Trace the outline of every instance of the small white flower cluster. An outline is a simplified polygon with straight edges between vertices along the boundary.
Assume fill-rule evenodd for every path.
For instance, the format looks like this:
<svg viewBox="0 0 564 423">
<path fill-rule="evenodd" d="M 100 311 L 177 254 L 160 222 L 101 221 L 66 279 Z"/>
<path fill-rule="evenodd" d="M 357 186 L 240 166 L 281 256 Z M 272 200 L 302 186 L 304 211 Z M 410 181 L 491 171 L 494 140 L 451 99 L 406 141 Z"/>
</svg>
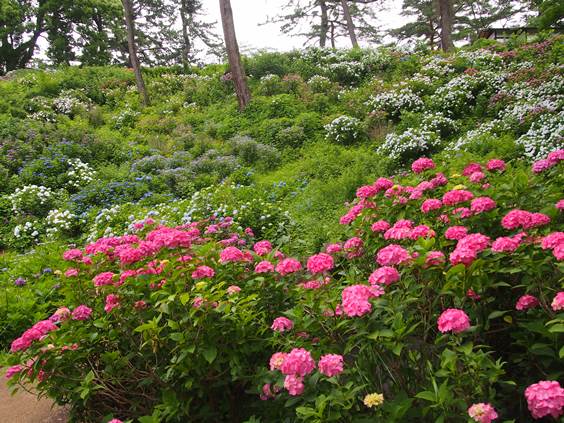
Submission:
<svg viewBox="0 0 564 423">
<path fill-rule="evenodd" d="M 114 126 L 116 129 L 120 129 L 126 126 L 131 125 L 134 121 L 141 113 L 133 110 L 129 108 L 126 108 L 120 112 L 114 119 Z"/>
<path fill-rule="evenodd" d="M 33 185 L 27 185 L 21 188 L 17 188 L 14 193 L 10 194 L 8 197 L 12 204 L 12 209 L 14 213 L 19 214 L 25 212 L 30 205 L 38 204 L 42 206 L 47 204 L 53 199 L 53 193 L 48 187 Z"/>
<path fill-rule="evenodd" d="M 31 119 L 44 122 L 52 123 L 56 122 L 56 118 L 54 114 L 51 112 L 42 110 L 31 114 L 30 117 Z"/>
<path fill-rule="evenodd" d="M 68 210 L 61 210 L 55 209 L 48 212 L 46 219 L 47 231 L 46 229 L 47 236 L 53 238 L 58 234 L 70 231 L 76 223 L 77 219 L 77 216 Z"/>
<path fill-rule="evenodd" d="M 434 132 L 443 137 L 446 137 L 458 130 L 458 125 L 456 120 L 452 119 L 444 114 L 440 112 L 428 112 L 423 115 L 422 119 L 421 128 L 424 132 Z"/>
<path fill-rule="evenodd" d="M 442 77 L 451 74 L 456 70 L 451 66 L 451 63 L 446 59 L 442 57 L 438 56 L 433 56 L 422 66 L 421 70 L 425 75 Z"/>
<path fill-rule="evenodd" d="M 108 237 L 114 235 L 113 228 L 109 224 L 112 220 L 114 218 L 120 213 L 121 209 L 120 205 L 116 205 L 110 208 L 104 208 L 95 216 L 93 225 L 91 227 L 87 238 L 88 242 L 92 242 L 101 236 Z"/>
<path fill-rule="evenodd" d="M 440 144 L 440 138 L 433 132 L 417 129 L 409 129 L 400 134 L 388 134 L 385 139 L 384 143 L 377 148 L 378 153 L 389 157 L 394 160 L 402 159 L 423 154 L 436 147 Z"/>
<path fill-rule="evenodd" d="M 316 93 L 320 93 L 328 91 L 333 85 L 330 79 L 324 76 L 320 75 L 313 75 L 307 82 L 307 84 L 312 91 Z"/>
<path fill-rule="evenodd" d="M 360 138 L 362 131 L 362 124 L 360 120 L 356 118 L 344 115 L 343 115 L 336 118 L 330 123 L 324 126 L 326 133 L 326 137 L 328 140 L 332 140 L 342 144 L 349 144 Z"/>
<path fill-rule="evenodd" d="M 77 189 L 93 181 L 95 175 L 95 171 L 86 163 L 83 162 L 78 158 L 74 159 L 69 159 L 68 162 L 70 168 L 67 173 L 68 181 L 68 185 L 73 188 Z"/>
<path fill-rule="evenodd" d="M 37 242 L 40 236 L 40 229 L 36 226 L 36 222 L 27 221 L 23 224 L 16 225 L 14 229 L 13 234 L 16 239 L 20 239 L 24 237 L 31 238 L 36 242 Z"/>
<path fill-rule="evenodd" d="M 81 101 L 76 98 L 66 95 L 62 95 L 53 100 L 53 108 L 57 113 L 66 115 L 68 116 L 73 114 L 80 108 L 84 107 L 84 105 Z"/>
<path fill-rule="evenodd" d="M 468 107 L 470 103 L 474 100 L 474 96 L 473 92 L 474 84 L 468 75 L 461 75 L 452 79 L 446 84 L 438 88 L 434 95 L 431 98 L 433 105 L 441 111 L 447 114 L 452 115 L 459 113 Z"/>
<path fill-rule="evenodd" d="M 564 148 L 564 110 L 559 113 L 552 115 L 548 114 L 540 116 L 531 126 L 527 133 L 526 133 L 516 140 L 516 144 L 523 147 L 525 151 L 525 156 L 534 161 L 539 160 L 546 157 L 550 152 Z"/>
<path fill-rule="evenodd" d="M 278 75 L 274 74 L 269 74 L 265 75 L 260 78 L 260 82 L 263 83 L 276 82 L 280 81 L 280 77 Z"/>
<path fill-rule="evenodd" d="M 402 111 L 418 111 L 422 109 L 424 105 L 422 99 L 409 88 L 403 88 L 397 91 L 389 91 L 370 97 L 366 104 L 367 106 L 371 107 L 372 111 L 377 111 L 382 110 L 387 112 L 390 116 L 395 117 L 399 116 Z"/>
<path fill-rule="evenodd" d="M 484 49 L 478 49 L 480 50 L 468 51 L 458 51 L 457 56 L 464 59 L 468 62 L 470 66 L 475 67 L 479 67 L 483 69 L 495 70 L 500 68 L 503 64 L 503 59 L 499 55 L 494 52 Z"/>
<path fill-rule="evenodd" d="M 469 131 L 448 146 L 445 150 L 450 151 L 461 151 L 459 150 L 467 151 L 468 147 L 478 142 L 483 137 L 487 135 L 496 135 L 502 132 L 503 128 L 507 129 L 503 121 L 495 119 L 495 120 L 489 121 L 482 124 L 475 129 Z"/>
</svg>

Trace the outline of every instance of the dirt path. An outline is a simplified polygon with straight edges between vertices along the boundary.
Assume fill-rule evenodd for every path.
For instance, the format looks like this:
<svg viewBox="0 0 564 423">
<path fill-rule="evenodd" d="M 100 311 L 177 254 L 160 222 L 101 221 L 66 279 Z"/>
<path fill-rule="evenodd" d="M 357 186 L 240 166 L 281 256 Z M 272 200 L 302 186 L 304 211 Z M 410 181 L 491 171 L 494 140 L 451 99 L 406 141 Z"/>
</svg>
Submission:
<svg viewBox="0 0 564 423">
<path fill-rule="evenodd" d="M 6 385 L 4 375 L 0 373 L 0 422 L 11 423 L 67 423 L 66 413 L 61 408 L 52 408 L 52 404 L 49 400 L 45 399 L 39 401 L 32 395 L 20 390 L 15 396 L 11 396 Z"/>
</svg>

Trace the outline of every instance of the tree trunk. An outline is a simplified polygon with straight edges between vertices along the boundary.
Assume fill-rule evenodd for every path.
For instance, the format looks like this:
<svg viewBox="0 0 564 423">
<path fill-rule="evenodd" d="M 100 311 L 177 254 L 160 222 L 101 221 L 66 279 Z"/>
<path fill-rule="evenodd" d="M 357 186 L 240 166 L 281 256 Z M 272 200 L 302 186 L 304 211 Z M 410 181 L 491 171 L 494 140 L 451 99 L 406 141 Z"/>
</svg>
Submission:
<svg viewBox="0 0 564 423">
<path fill-rule="evenodd" d="M 225 42 L 232 79 L 234 83 L 240 111 L 244 110 L 250 101 L 251 95 L 247 84 L 245 72 L 241 59 L 235 31 L 233 16 L 230 0 L 219 0 L 222 23 Z"/>
<path fill-rule="evenodd" d="M 325 0 L 320 0 L 319 5 L 321 9 L 321 13 L 320 36 L 320 47 L 325 49 L 327 40 L 327 34 L 329 30 L 328 13 L 328 8 Z"/>
<path fill-rule="evenodd" d="M 191 41 L 188 32 L 189 21 L 188 17 L 188 13 L 187 0 L 182 0 L 181 3 L 180 13 L 182 25 L 182 35 L 183 39 L 182 54 L 182 62 L 184 70 L 187 71 L 190 63 Z"/>
<path fill-rule="evenodd" d="M 341 0 L 341 2 L 344 14 L 347 24 L 347 26 L 350 38 L 353 48 L 357 48 L 359 47 L 354 25 L 354 23 L 351 16 L 349 6 L 346 0 Z"/>
<path fill-rule="evenodd" d="M 137 54 L 137 47 L 135 41 L 135 25 L 131 0 L 122 0 L 122 4 L 124 9 L 125 20 L 127 33 L 128 46 L 131 66 L 132 66 L 135 75 L 137 88 L 142 99 L 143 104 L 146 106 L 150 104 L 148 95 L 141 71 L 139 60 Z"/>
<path fill-rule="evenodd" d="M 439 0 L 439 6 L 441 30 L 441 46 L 444 51 L 449 51 L 453 49 L 454 45 L 452 40 L 453 20 L 453 15 L 452 0 Z"/>
</svg>

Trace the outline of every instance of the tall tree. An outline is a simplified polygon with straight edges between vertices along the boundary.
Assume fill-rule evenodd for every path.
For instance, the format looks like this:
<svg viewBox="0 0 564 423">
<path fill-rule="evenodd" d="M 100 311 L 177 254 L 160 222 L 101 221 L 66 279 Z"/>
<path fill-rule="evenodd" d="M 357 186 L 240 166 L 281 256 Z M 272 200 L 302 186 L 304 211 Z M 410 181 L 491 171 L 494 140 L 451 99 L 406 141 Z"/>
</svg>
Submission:
<svg viewBox="0 0 564 423">
<path fill-rule="evenodd" d="M 122 2 L 127 32 L 127 36 L 129 51 L 131 65 L 135 74 L 136 84 L 144 105 L 149 105 L 150 103 L 149 97 L 147 91 L 142 74 L 139 60 L 137 54 L 137 47 L 135 39 L 135 20 L 133 6 L 131 0 L 122 0 Z"/>
<path fill-rule="evenodd" d="M 441 41 L 441 48 L 445 51 L 451 51 L 454 47 L 452 36 L 454 20 L 452 0 L 438 0 L 439 11 L 440 15 Z"/>
<path fill-rule="evenodd" d="M 46 16 L 49 6 L 48 0 L 0 0 L 0 75 L 13 70 L 24 67 L 29 64 L 35 52 L 39 38 L 46 30 Z"/>
<path fill-rule="evenodd" d="M 201 0 L 180 0 L 180 14 L 181 36 L 182 39 L 181 44 L 181 62 L 185 68 L 196 60 L 196 56 L 198 52 L 195 47 L 195 43 L 198 41 L 208 48 L 208 52 L 213 55 L 219 56 L 223 54 L 222 44 L 218 36 L 215 31 L 216 22 L 206 22 L 202 16 L 203 6 Z"/>
<path fill-rule="evenodd" d="M 345 3 L 341 0 L 288 0 L 282 9 L 285 13 L 267 19 L 267 23 L 281 23 L 281 31 L 286 34 L 306 37 L 306 44 L 318 41 L 320 47 L 324 48 L 329 40 L 332 47 L 336 46 L 336 41 L 341 38 L 350 38 L 352 43 L 351 28 L 357 45 L 360 38 L 369 41 L 376 41 L 380 38 L 378 31 L 374 24 L 375 14 L 371 4 L 383 2 L 380 0 L 349 0 Z M 348 12 L 350 21 L 344 16 Z M 343 5 L 347 6 L 346 11 Z"/>
<path fill-rule="evenodd" d="M 236 35 L 232 10 L 230 0 L 219 0 L 220 10 L 225 43 L 227 52 L 231 76 L 234 83 L 240 111 L 244 110 L 250 101 L 251 97 L 247 82 L 244 68 L 242 64 L 238 45 Z"/>
<path fill-rule="evenodd" d="M 390 34 L 401 39 L 417 39 L 422 37 L 431 49 L 437 48 L 439 37 L 439 20 L 435 0 L 404 0 L 401 14 L 409 19 L 409 22 L 400 27 L 391 30 Z"/>
<path fill-rule="evenodd" d="M 358 46 L 358 40 L 357 40 L 355 28 L 354 23 L 352 18 L 347 0 L 341 0 L 342 7 L 344 16 L 347 23 L 347 27 L 353 48 L 357 48 Z"/>
</svg>

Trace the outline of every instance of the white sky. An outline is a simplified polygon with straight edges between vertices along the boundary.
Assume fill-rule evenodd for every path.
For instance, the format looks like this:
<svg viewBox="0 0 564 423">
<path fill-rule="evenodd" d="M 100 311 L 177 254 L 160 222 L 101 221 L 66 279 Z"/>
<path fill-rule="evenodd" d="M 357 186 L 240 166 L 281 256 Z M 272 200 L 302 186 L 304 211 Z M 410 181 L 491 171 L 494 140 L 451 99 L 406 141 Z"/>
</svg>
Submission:
<svg viewBox="0 0 564 423">
<path fill-rule="evenodd" d="M 267 20 L 267 17 L 272 17 L 283 12 L 282 6 L 288 1 L 284 0 L 231 0 L 238 42 L 242 50 L 255 49 L 268 49 L 285 51 L 303 47 L 304 42 L 303 38 L 282 34 L 278 24 L 259 25 Z M 377 12 L 380 20 L 376 23 L 384 29 L 399 27 L 406 20 L 398 15 L 401 9 L 402 1 L 387 1 L 387 10 Z M 204 13 L 210 16 L 210 20 L 216 20 L 218 24 L 218 32 L 222 35 L 220 22 L 219 0 L 202 0 L 205 8 Z M 348 39 L 339 40 L 339 47 L 349 47 Z"/>
</svg>

